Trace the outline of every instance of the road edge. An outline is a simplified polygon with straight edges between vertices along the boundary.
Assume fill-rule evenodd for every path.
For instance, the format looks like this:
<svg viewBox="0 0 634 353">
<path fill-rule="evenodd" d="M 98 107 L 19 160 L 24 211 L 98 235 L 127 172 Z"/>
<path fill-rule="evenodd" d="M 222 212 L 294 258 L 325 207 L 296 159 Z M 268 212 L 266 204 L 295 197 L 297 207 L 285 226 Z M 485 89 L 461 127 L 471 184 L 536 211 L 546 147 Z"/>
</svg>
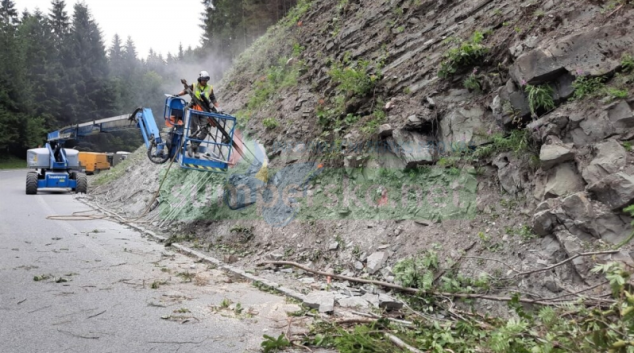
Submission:
<svg viewBox="0 0 634 353">
<path fill-rule="evenodd" d="M 277 283 L 257 276 L 247 272 L 240 268 L 229 265 L 211 256 L 205 254 L 178 243 L 172 243 L 170 246 L 187 255 L 198 259 L 203 262 L 209 263 L 214 265 L 221 269 L 239 276 L 253 282 L 257 282 L 261 283 L 265 286 L 271 288 L 282 295 L 304 302 L 306 297 L 299 292 L 281 285 Z M 116 222 L 127 226 L 152 239 L 160 243 L 163 243 L 168 239 L 150 230 L 138 225 L 130 223 Z M 95 210 L 101 213 L 106 214 L 111 213 L 95 203 L 82 198 L 74 198 Z M 117 222 L 113 218 L 109 221 Z"/>
</svg>

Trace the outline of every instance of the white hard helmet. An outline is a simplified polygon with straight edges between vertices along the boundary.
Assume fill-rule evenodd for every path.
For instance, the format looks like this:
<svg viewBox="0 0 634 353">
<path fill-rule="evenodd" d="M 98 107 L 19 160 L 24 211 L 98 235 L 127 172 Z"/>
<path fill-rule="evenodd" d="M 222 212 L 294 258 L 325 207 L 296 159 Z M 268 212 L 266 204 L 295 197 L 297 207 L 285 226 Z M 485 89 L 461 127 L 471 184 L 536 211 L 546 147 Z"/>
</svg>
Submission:
<svg viewBox="0 0 634 353">
<path fill-rule="evenodd" d="M 202 80 L 208 81 L 210 80 L 210 76 L 208 72 L 206 71 L 201 71 L 199 74 L 198 82 L 199 81 L 204 81 Z"/>
</svg>

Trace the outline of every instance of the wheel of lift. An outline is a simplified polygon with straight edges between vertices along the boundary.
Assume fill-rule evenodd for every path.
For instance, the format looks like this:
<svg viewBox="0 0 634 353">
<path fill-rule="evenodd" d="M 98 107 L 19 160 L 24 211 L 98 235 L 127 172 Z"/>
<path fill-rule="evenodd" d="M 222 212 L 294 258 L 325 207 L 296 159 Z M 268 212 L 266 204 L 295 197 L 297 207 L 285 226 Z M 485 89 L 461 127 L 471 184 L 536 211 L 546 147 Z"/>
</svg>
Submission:
<svg viewBox="0 0 634 353">
<path fill-rule="evenodd" d="M 77 176 L 77 182 L 75 191 L 78 193 L 82 193 L 86 194 L 87 192 L 88 184 L 86 175 L 82 173 L 78 173 Z"/>
<path fill-rule="evenodd" d="M 33 171 L 31 171 L 27 173 L 26 182 L 26 194 L 28 195 L 32 195 L 37 194 L 38 184 L 38 173 Z"/>
</svg>

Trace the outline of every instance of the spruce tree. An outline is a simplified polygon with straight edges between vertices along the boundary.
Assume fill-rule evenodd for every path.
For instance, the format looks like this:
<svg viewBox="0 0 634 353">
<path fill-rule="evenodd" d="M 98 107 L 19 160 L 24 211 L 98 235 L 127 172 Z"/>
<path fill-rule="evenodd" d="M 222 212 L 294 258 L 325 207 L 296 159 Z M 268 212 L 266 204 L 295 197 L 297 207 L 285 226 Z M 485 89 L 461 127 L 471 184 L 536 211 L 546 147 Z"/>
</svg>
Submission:
<svg viewBox="0 0 634 353">
<path fill-rule="evenodd" d="M 5 24 L 15 26 L 18 24 L 18 12 L 15 8 L 15 3 L 11 0 L 0 0 L 0 20 Z"/>
</svg>

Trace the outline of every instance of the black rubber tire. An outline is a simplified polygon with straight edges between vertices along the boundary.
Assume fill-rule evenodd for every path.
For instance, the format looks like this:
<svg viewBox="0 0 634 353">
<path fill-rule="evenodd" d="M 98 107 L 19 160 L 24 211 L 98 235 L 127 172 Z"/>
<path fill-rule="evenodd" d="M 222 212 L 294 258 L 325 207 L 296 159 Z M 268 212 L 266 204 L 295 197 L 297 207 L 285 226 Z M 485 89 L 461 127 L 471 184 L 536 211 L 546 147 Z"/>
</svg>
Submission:
<svg viewBox="0 0 634 353">
<path fill-rule="evenodd" d="M 77 183 L 75 191 L 78 193 L 82 193 L 86 194 L 87 193 L 88 185 L 87 178 L 85 174 L 80 174 L 79 172 L 77 175 Z"/>
<path fill-rule="evenodd" d="M 73 171 L 69 173 L 69 176 L 70 180 L 76 180 L 77 176 L 77 172 Z M 75 192 L 76 190 L 76 188 L 71 188 L 71 191 Z"/>
<path fill-rule="evenodd" d="M 153 141 L 151 142 L 149 149 L 148 147 L 147 155 L 150 161 L 155 164 L 163 164 L 167 162 L 170 158 L 170 156 L 163 151 L 163 155 L 159 156 L 153 155 L 153 152 L 156 147 Z"/>
<path fill-rule="evenodd" d="M 28 195 L 32 195 L 37 194 L 38 184 L 38 173 L 36 172 L 29 172 L 27 173 L 26 184 L 26 194 Z"/>
</svg>

